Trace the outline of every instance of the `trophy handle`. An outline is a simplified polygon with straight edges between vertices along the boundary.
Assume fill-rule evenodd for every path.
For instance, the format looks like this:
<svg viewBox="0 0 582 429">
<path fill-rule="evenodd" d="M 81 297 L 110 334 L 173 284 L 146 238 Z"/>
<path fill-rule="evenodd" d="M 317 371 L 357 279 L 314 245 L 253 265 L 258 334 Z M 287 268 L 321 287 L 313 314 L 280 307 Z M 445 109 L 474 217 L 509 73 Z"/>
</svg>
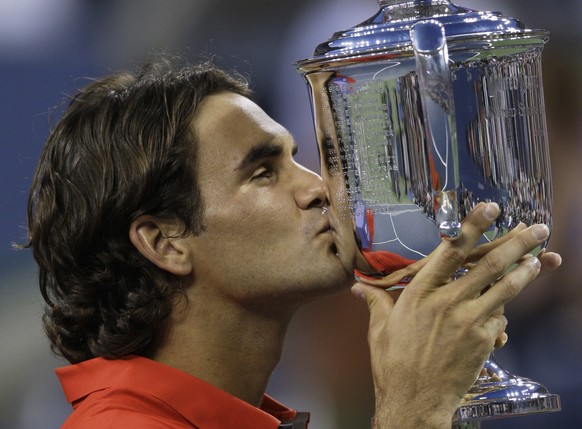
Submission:
<svg viewBox="0 0 582 429">
<path fill-rule="evenodd" d="M 410 34 L 415 55 L 419 89 L 422 106 L 432 185 L 432 195 L 436 221 L 442 237 L 454 239 L 460 236 L 461 227 L 457 194 L 459 183 L 459 176 L 457 138 L 454 101 L 450 71 L 448 63 L 448 52 L 443 25 L 435 20 L 424 20 L 412 26 Z"/>
</svg>

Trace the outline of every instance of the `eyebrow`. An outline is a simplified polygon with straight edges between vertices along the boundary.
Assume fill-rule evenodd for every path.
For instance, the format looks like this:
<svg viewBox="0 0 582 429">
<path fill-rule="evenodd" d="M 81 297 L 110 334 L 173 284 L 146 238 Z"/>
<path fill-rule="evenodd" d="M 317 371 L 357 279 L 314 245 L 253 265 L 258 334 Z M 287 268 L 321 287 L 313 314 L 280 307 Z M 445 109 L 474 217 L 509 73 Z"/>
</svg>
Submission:
<svg viewBox="0 0 582 429">
<path fill-rule="evenodd" d="M 236 171 L 243 170 L 263 160 L 279 157 L 284 153 L 284 144 L 276 143 L 276 139 L 272 139 L 272 140 L 261 143 L 254 146 L 248 151 L 242 160 L 235 169 Z M 293 142 L 292 155 L 296 154 L 298 149 L 297 144 Z"/>
</svg>

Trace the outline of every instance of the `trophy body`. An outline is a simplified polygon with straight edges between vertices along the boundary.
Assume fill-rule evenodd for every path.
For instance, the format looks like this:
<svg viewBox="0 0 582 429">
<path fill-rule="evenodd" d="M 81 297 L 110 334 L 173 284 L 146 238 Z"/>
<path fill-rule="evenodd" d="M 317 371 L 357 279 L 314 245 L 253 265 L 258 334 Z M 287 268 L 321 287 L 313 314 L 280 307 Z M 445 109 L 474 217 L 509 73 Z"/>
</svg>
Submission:
<svg viewBox="0 0 582 429">
<path fill-rule="evenodd" d="M 441 237 L 455 237 L 466 214 L 479 202 L 496 201 L 502 210 L 493 227 L 481 238 L 484 243 L 501 236 L 521 222 L 527 224 L 544 223 L 551 227 L 551 181 L 541 68 L 541 52 L 548 37 L 545 31 L 526 30 L 520 22 L 492 13 L 464 9 L 442 0 L 408 2 L 380 0 L 381 9 L 377 15 L 350 30 L 339 33 L 316 49 L 314 57 L 296 63 L 309 86 L 323 177 L 330 191 L 331 204 L 344 229 L 351 232 L 359 252 L 357 270 L 360 275 L 381 276 L 427 255 L 440 243 Z M 560 410 L 559 397 L 551 394 L 540 384 L 506 373 L 490 358 L 482 375 L 457 413 L 457 424 L 462 425 L 488 418 Z M 439 45 L 439 30 L 443 36 Z"/>
</svg>

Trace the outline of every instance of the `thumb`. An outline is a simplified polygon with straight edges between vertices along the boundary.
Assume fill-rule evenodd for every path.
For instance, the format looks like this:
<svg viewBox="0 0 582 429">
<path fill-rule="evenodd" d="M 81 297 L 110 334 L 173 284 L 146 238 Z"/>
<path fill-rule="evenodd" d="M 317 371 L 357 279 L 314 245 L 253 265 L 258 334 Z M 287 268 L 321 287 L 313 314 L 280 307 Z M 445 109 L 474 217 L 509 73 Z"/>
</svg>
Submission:
<svg viewBox="0 0 582 429">
<path fill-rule="evenodd" d="M 395 302 L 391 295 L 382 288 L 372 286 L 359 282 L 352 286 L 351 291 L 356 297 L 366 302 L 370 313 L 371 324 L 375 318 L 380 317 L 384 319 L 391 313 Z"/>
</svg>

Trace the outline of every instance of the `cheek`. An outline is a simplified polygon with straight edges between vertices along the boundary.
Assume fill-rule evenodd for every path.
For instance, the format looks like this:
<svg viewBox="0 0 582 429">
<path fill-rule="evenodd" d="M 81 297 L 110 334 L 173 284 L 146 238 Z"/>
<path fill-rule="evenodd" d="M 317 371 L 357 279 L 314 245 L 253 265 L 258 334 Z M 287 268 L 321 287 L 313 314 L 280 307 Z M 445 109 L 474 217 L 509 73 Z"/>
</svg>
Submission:
<svg viewBox="0 0 582 429">
<path fill-rule="evenodd" d="M 215 203 L 206 211 L 206 223 L 208 233 L 218 237 L 232 245 L 237 245 L 244 248 L 251 247 L 257 243 L 264 245 L 268 244 L 272 246 L 291 237 L 303 234 L 299 220 L 295 218 L 293 208 L 285 205 L 281 200 L 262 198 L 256 195 L 248 195 L 238 199 L 234 199 L 229 202 Z"/>
</svg>

